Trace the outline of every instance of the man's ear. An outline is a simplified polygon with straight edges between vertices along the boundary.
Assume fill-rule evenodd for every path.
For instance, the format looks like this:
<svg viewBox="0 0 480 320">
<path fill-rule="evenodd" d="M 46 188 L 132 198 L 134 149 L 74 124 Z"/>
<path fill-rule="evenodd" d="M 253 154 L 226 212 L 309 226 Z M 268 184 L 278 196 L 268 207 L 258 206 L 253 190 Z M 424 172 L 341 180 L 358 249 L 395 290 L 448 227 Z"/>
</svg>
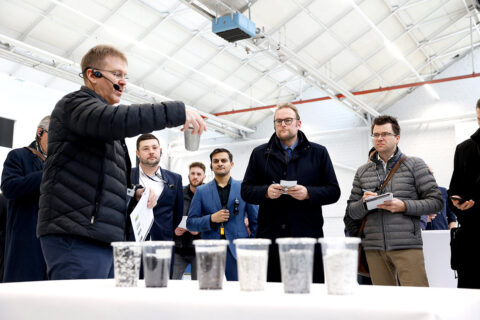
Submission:
<svg viewBox="0 0 480 320">
<path fill-rule="evenodd" d="M 137 158 L 141 159 L 140 158 L 140 155 L 139 150 L 136 150 L 136 154 Z"/>
</svg>

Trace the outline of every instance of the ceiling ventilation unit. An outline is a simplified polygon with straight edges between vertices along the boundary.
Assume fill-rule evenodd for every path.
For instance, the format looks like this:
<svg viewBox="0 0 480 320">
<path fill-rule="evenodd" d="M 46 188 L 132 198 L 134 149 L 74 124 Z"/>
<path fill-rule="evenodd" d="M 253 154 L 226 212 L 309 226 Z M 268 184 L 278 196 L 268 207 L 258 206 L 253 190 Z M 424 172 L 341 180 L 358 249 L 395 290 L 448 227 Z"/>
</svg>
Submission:
<svg viewBox="0 0 480 320">
<path fill-rule="evenodd" d="M 231 13 L 233 14 L 228 14 L 221 17 L 215 18 L 212 21 L 212 31 L 219 36 L 228 41 L 232 42 L 253 37 L 256 33 L 256 27 L 254 23 L 240 13 Z"/>
</svg>

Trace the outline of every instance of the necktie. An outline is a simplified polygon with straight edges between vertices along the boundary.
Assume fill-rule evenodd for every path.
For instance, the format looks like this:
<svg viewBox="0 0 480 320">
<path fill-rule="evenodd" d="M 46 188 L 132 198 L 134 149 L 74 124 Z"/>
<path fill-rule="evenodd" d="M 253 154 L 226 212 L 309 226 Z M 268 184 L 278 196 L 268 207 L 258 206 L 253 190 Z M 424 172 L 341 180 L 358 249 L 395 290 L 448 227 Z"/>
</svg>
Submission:
<svg viewBox="0 0 480 320">
<path fill-rule="evenodd" d="M 288 158 L 289 162 L 291 160 L 292 156 L 292 149 L 290 148 L 285 149 L 287 150 Z"/>
</svg>

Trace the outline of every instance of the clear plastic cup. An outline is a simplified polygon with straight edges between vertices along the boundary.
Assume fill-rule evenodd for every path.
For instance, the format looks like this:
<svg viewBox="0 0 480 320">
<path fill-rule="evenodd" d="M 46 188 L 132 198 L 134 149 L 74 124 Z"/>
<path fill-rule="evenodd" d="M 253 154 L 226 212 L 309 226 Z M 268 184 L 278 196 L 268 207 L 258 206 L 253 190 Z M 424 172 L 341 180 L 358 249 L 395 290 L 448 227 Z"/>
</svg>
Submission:
<svg viewBox="0 0 480 320">
<path fill-rule="evenodd" d="M 313 238 L 280 238 L 275 240 L 278 245 L 280 257 L 282 281 L 284 285 L 284 293 L 309 293 L 311 284 L 313 279 L 313 269 L 314 247 L 317 240 Z"/>
<path fill-rule="evenodd" d="M 358 246 L 361 241 L 361 238 L 349 237 L 332 237 L 330 238 L 321 238 L 318 240 L 322 248 L 322 253 L 325 276 L 328 294 L 333 295 L 348 295 L 353 294 L 358 287 L 357 277 L 358 259 Z"/>
<path fill-rule="evenodd" d="M 200 135 L 198 134 L 192 134 L 193 130 L 193 128 L 189 128 L 184 131 L 184 137 L 185 149 L 188 151 L 196 151 L 199 149 L 200 141 Z"/>
<path fill-rule="evenodd" d="M 171 258 L 172 254 L 173 241 L 147 241 L 142 243 L 143 251 L 143 266 L 145 282 L 145 287 L 167 287 L 170 273 Z"/>
<path fill-rule="evenodd" d="M 241 290 L 246 291 L 263 291 L 266 282 L 269 244 L 270 245 L 272 240 L 266 239 L 237 239 L 233 241 L 236 246 L 237 264 L 238 276 Z"/>
<path fill-rule="evenodd" d="M 197 276 L 200 289 L 204 289 L 208 290 L 215 289 L 222 289 L 225 270 L 226 256 L 226 251 L 228 243 L 228 240 L 194 240 L 193 243 L 195 247 L 197 266 Z"/>
<path fill-rule="evenodd" d="M 114 272 L 115 282 L 117 287 L 136 287 L 138 283 L 142 248 L 140 244 L 135 242 L 112 242 L 114 263 Z"/>
</svg>

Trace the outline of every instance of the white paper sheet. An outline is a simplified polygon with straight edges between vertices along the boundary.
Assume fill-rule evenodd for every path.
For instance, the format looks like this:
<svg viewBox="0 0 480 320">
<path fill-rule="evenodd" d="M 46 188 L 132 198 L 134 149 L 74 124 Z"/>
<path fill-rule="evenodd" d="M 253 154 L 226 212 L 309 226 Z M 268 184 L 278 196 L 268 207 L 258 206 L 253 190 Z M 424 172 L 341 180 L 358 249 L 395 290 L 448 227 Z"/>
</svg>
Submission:
<svg viewBox="0 0 480 320">
<path fill-rule="evenodd" d="M 144 241 L 149 232 L 154 220 L 153 212 L 152 208 L 148 209 L 147 206 L 148 198 L 150 190 L 147 186 L 145 190 L 137 205 L 130 215 L 130 217 L 133 228 L 135 239 L 138 242 Z"/>
<path fill-rule="evenodd" d="M 370 197 L 365 200 L 368 211 L 369 210 L 377 209 L 378 205 L 384 204 L 385 201 L 392 201 L 393 199 L 393 194 L 391 193 L 386 193 L 376 196 Z"/>
<path fill-rule="evenodd" d="M 293 187 L 297 185 L 297 180 L 287 181 L 289 180 L 280 180 L 280 184 L 285 190 L 283 194 L 287 194 L 287 189 Z"/>
<path fill-rule="evenodd" d="M 183 216 L 181 221 L 179 225 L 177 226 L 180 228 L 182 228 L 187 229 L 186 224 L 186 223 L 188 216 Z"/>
</svg>

